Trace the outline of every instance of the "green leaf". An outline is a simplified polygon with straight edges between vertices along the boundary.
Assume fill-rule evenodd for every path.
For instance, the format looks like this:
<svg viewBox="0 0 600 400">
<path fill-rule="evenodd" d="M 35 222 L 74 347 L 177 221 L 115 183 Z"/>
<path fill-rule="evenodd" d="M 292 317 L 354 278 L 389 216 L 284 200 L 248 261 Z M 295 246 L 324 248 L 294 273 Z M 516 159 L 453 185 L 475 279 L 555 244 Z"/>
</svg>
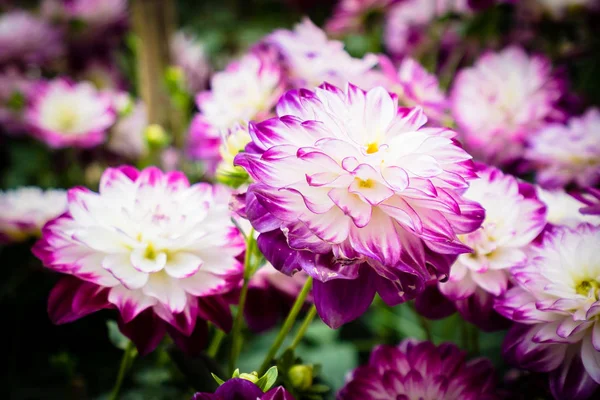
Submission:
<svg viewBox="0 0 600 400">
<path fill-rule="evenodd" d="M 219 386 L 225 383 L 223 380 L 213 373 L 211 373 L 211 374 L 213 378 L 219 385 Z M 239 373 L 239 370 L 238 371 Z"/>
<path fill-rule="evenodd" d="M 264 392 L 268 391 L 275 383 L 277 379 L 278 375 L 278 370 L 276 366 L 272 366 L 256 383 L 256 385 L 260 387 Z"/>
</svg>

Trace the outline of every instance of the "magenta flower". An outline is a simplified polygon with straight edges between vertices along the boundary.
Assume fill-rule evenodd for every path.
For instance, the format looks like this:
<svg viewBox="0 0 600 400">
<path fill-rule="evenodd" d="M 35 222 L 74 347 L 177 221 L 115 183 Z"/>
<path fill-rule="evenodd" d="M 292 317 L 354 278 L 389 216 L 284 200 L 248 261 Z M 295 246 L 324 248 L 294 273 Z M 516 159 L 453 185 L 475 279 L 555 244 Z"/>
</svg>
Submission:
<svg viewBox="0 0 600 400">
<path fill-rule="evenodd" d="M 43 190 L 37 187 L 23 187 L 18 189 L 5 191 L 0 191 L 0 243 L 21 241 L 34 236 L 39 236 L 41 230 L 45 223 L 57 217 L 66 211 L 67 207 L 67 196 L 65 191 L 61 190 Z"/>
<path fill-rule="evenodd" d="M 313 24 L 309 19 L 305 18 L 302 22 L 296 25 L 293 31 L 285 30 L 276 30 L 264 40 L 266 44 L 273 46 L 281 53 L 288 73 L 293 84 L 297 87 L 304 87 L 313 88 L 324 82 L 328 82 L 338 86 L 342 86 L 349 82 L 357 83 L 365 78 L 378 61 L 376 55 L 370 54 L 361 59 L 351 57 L 345 50 L 342 42 L 328 39 L 324 31 Z"/>
<path fill-rule="evenodd" d="M 121 330 L 136 343 L 140 352 L 146 353 L 157 347 L 166 329 L 183 348 L 196 348 L 206 341 L 207 329 L 205 320 L 210 320 L 225 330 L 232 324 L 228 304 L 218 296 L 238 286 L 244 268 L 237 258 L 244 248 L 244 241 L 232 222 L 227 205 L 228 191 L 202 183 L 191 185 L 181 172 L 164 173 L 153 167 L 139 171 L 131 167 L 108 168 L 101 177 L 99 194 L 84 188 L 74 188 L 68 191 L 68 213 L 50 222 L 44 227 L 42 239 L 35 245 L 33 252 L 49 268 L 72 276 L 60 280 L 51 293 L 48 306 L 51 319 L 56 323 L 67 323 L 102 308 L 119 309 Z"/>
<path fill-rule="evenodd" d="M 343 90 L 325 83 L 314 91 L 303 89 L 290 91 L 282 97 L 277 107 L 278 117 L 250 126 L 252 141 L 236 158 L 236 163 L 244 167 L 255 181 L 248 189 L 246 212 L 255 229 L 261 233 L 258 239 L 259 247 L 274 267 L 288 274 L 302 269 L 315 278 L 313 291 L 315 303 L 322 319 L 334 328 L 361 315 L 369 306 L 376 291 L 391 306 L 415 297 L 429 278 L 446 278 L 449 272 L 449 261 L 433 253 L 452 256 L 471 251 L 456 236 L 476 230 L 485 215 L 480 206 L 460 195 L 476 175 L 470 157 L 454 140 L 455 132 L 442 128 L 423 128 L 427 120 L 420 109 L 397 108 L 397 99 L 380 87 L 366 92 L 350 84 Z"/>
<path fill-rule="evenodd" d="M 561 189 L 549 191 L 538 187 L 537 192 L 538 198 L 546 205 L 547 211 L 546 219 L 549 224 L 556 225 L 562 225 L 574 228 L 581 223 L 586 222 L 596 225 L 600 225 L 600 215 L 589 215 L 581 211 L 589 203 L 585 203 L 589 196 L 573 196 Z"/>
<path fill-rule="evenodd" d="M 107 94 L 98 92 L 90 83 L 84 82 L 75 84 L 63 79 L 57 79 L 47 83 L 41 83 L 32 96 L 31 103 L 26 111 L 25 118 L 32 130 L 31 134 L 53 148 L 59 148 L 71 146 L 86 148 L 96 146 L 105 140 L 107 130 L 115 121 L 115 113 L 112 106 L 112 98 Z"/>
<path fill-rule="evenodd" d="M 195 116 L 190 127 L 188 151 L 193 158 L 205 160 L 213 170 L 220 158 L 219 147 L 223 138 L 241 124 L 245 125 L 249 120 L 262 120 L 271 112 L 273 107 L 283 90 L 282 72 L 278 64 L 268 57 L 251 53 L 232 63 L 224 71 L 214 74 L 211 80 L 211 90 L 202 92 L 197 95 L 196 100 L 200 113 Z"/>
<path fill-rule="evenodd" d="M 195 94 L 206 88 L 210 72 L 210 65 L 203 46 L 196 38 L 181 31 L 175 34 L 171 40 L 171 50 L 173 63 L 183 71 L 185 78 L 185 83 L 187 88 L 190 93 Z"/>
<path fill-rule="evenodd" d="M 337 400 L 384 400 L 395 399 L 400 400 L 409 399 L 432 400 L 489 400 L 496 399 L 494 368 L 489 360 L 480 358 L 467 361 L 465 352 L 448 342 L 437 346 L 430 342 L 406 339 L 397 346 L 378 346 L 372 351 L 368 364 L 357 368 L 348 376 L 348 380 L 337 396 Z"/>
<path fill-rule="evenodd" d="M 467 199 L 479 203 L 485 210 L 485 217 L 481 228 L 471 233 L 459 236 L 463 243 L 473 249 L 473 253 L 460 255 L 452 267 L 448 281 L 439 285 L 441 292 L 453 301 L 464 300 L 477 294 L 476 305 L 486 306 L 488 310 L 481 310 L 480 315 L 488 315 L 493 306 L 493 299 L 484 298 L 501 296 L 507 290 L 509 283 L 509 268 L 524 265 L 527 261 L 526 247 L 542 232 L 546 223 L 546 207 L 536 197 L 533 188 L 511 176 L 503 174 L 499 169 L 483 167 L 477 172 L 481 179 L 473 181 L 463 196 Z M 479 322 L 469 317 L 477 317 L 477 313 L 470 313 L 467 306 L 464 313 L 465 318 L 474 323 Z M 459 311 L 463 311 L 463 307 L 474 302 L 460 302 L 456 304 Z"/>
<path fill-rule="evenodd" d="M 453 85 L 451 95 L 451 104 L 452 114 L 457 123 L 466 147 L 477 157 L 491 164 L 503 165 L 519 159 L 523 156 L 526 139 L 535 131 L 545 125 L 549 119 L 561 118 L 562 114 L 558 111 L 556 103 L 563 94 L 563 84 L 552 75 L 552 68 L 549 60 L 541 56 L 528 56 L 522 48 L 511 46 L 497 53 L 489 52 L 481 56 L 474 66 L 459 71 Z"/>
<path fill-rule="evenodd" d="M 398 95 L 401 104 L 410 107 L 418 106 L 422 107 L 426 115 L 435 122 L 441 122 L 445 114 L 448 107 L 448 102 L 445 95 L 440 88 L 438 80 L 436 76 L 427 72 L 427 70 L 415 60 L 409 57 L 404 58 L 397 71 L 389 59 L 381 56 L 380 63 L 384 74 L 389 81 L 386 88 Z"/>
<path fill-rule="evenodd" d="M 281 386 L 273 388 L 265 393 L 256 385 L 252 382 L 248 380 L 240 378 L 234 378 L 227 381 L 218 387 L 214 394 L 208 393 L 196 393 L 191 400 L 294 400 L 294 397 L 286 390 Z"/>
<path fill-rule="evenodd" d="M 600 227 L 581 223 L 577 228 L 560 227 L 547 231 L 541 244 L 532 246 L 530 262 L 511 271 L 517 285 L 506 292 L 503 298 L 498 299 L 495 307 L 498 312 L 517 323 L 511 330 L 505 340 L 504 353 L 508 361 L 525 369 L 550 373 L 550 386 L 555 399 L 586 399 L 598 388 L 600 383 L 600 323 L 597 318 L 600 311 L 599 291 L 600 285 L 600 264 L 597 256 L 600 239 Z"/>
<path fill-rule="evenodd" d="M 529 139 L 530 147 L 524 156 L 535 165 L 537 170 L 536 179 L 543 187 L 558 188 L 563 187 L 570 183 L 574 183 L 582 187 L 595 185 L 600 182 L 600 109 L 590 109 L 583 116 L 571 118 L 566 125 L 552 124 L 543 128 Z"/>
<path fill-rule="evenodd" d="M 41 19 L 25 11 L 11 11 L 0 16 L 0 65 L 12 63 L 26 63 L 41 64 L 51 60 L 55 59 L 62 54 L 64 50 L 61 39 L 61 33 L 49 24 Z"/>
<path fill-rule="evenodd" d="M 582 214 L 587 215 L 600 215 L 600 189 L 590 187 L 585 189 L 580 193 L 572 193 L 570 194 L 580 201 L 585 204 L 585 207 L 580 208 L 579 210 Z"/>
<path fill-rule="evenodd" d="M 341 34 L 353 32 L 362 32 L 370 15 L 378 13 L 384 13 L 389 6 L 402 0 L 339 0 L 334 10 L 332 17 L 327 21 L 326 30 L 333 34 Z"/>
</svg>

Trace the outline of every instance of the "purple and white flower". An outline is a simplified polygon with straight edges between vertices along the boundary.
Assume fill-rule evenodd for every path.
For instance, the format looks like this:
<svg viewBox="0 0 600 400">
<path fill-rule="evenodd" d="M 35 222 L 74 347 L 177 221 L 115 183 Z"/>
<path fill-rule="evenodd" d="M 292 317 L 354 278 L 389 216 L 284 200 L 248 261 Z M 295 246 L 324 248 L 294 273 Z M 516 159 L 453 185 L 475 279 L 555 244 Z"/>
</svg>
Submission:
<svg viewBox="0 0 600 400">
<path fill-rule="evenodd" d="M 507 291 L 503 298 L 498 299 L 495 307 L 498 312 L 517 323 L 509 332 L 504 342 L 504 355 L 508 361 L 525 369 L 549 373 L 551 390 L 556 399 L 586 399 L 600 387 L 600 323 L 598 317 L 600 310 L 600 263 L 597 256 L 600 239 L 600 227 L 581 223 L 577 228 L 559 227 L 545 232 L 542 242 L 532 247 L 529 262 L 511 270 L 516 286 Z"/>
<path fill-rule="evenodd" d="M 499 398 L 495 389 L 494 368 L 489 360 L 481 358 L 466 361 L 466 353 L 451 343 L 444 343 L 438 346 L 428 341 L 419 342 L 413 339 L 406 339 L 397 346 L 380 345 L 372 351 L 368 364 L 358 367 L 348 376 L 346 384 L 337 395 L 337 400 L 380 400 L 399 399 L 442 400 L 490 400 Z"/>
<path fill-rule="evenodd" d="M 31 103 L 26 111 L 25 118 L 31 129 L 31 134 L 53 148 L 59 148 L 71 146 L 80 147 L 92 147 L 102 143 L 105 139 L 108 128 L 115 122 L 115 113 L 113 109 L 111 95 L 98 92 L 90 82 L 73 83 L 65 79 L 57 79 L 46 83 L 41 83 L 32 95 Z"/>
<path fill-rule="evenodd" d="M 282 72 L 280 66 L 267 57 L 263 57 L 251 52 L 239 60 L 232 63 L 223 71 L 214 74 L 211 80 L 211 90 L 202 92 L 197 95 L 196 100 L 200 113 L 195 116 L 190 127 L 188 150 L 189 154 L 194 158 L 206 161 L 214 168 L 220 158 L 219 153 L 222 138 L 239 125 L 251 120 L 260 120 L 267 117 L 283 90 Z"/>
<path fill-rule="evenodd" d="M 585 222 L 596 225 L 600 225 L 600 215 L 588 215 L 579 211 L 586 206 L 586 203 L 571 195 L 561 189 L 553 190 L 545 190 L 541 188 L 537 188 L 537 197 L 546 205 L 547 211 L 546 219 L 549 224 L 556 225 L 563 225 L 572 228 L 574 228 L 581 223 Z"/>
<path fill-rule="evenodd" d="M 563 93 L 562 83 L 553 76 L 551 62 L 543 56 L 529 56 L 519 47 L 511 46 L 497 53 L 489 52 L 481 56 L 474 66 L 460 70 L 455 79 L 451 93 L 451 104 L 452 114 L 457 123 L 465 145 L 475 156 L 490 164 L 503 165 L 519 159 L 523 156 L 526 141 L 532 133 L 542 127 L 551 119 L 562 118 L 562 114 L 556 106 Z"/>
<path fill-rule="evenodd" d="M 552 124 L 543 128 L 529 139 L 530 147 L 524 156 L 535 165 L 537 170 L 536 179 L 543 187 L 558 188 L 563 187 L 570 183 L 574 183 L 582 187 L 595 185 L 600 182 L 600 110 L 594 108 L 587 111 L 583 116 L 571 118 L 566 125 L 558 124 Z"/>
<path fill-rule="evenodd" d="M 496 168 L 483 167 L 477 172 L 481 179 L 473 181 L 463 196 L 472 201 L 479 203 L 485 210 L 485 218 L 480 228 L 472 233 L 458 236 L 463 243 L 473 249 L 473 253 L 460 255 L 452 267 L 448 281 L 439 285 L 440 291 L 446 296 L 454 301 L 466 299 L 476 294 L 479 288 L 484 292 L 478 294 L 479 300 L 477 304 L 486 305 L 489 309 L 481 312 L 486 315 L 493 308 L 493 301 L 482 301 L 481 297 L 486 296 L 496 297 L 502 295 L 509 287 L 509 277 L 508 270 L 513 267 L 521 266 L 527 262 L 526 248 L 542 231 L 546 224 L 544 204 L 538 200 L 533 189 L 528 185 L 520 182 L 514 177 L 504 174 Z M 460 313 L 469 302 L 458 302 L 457 307 Z M 470 321 L 471 313 L 464 312 L 463 316 Z M 477 319 L 471 321 L 477 323 Z"/>
<path fill-rule="evenodd" d="M 338 86 L 342 86 L 349 82 L 360 84 L 378 62 L 377 56 L 370 54 L 361 59 L 351 57 L 345 50 L 342 42 L 328 39 L 326 33 L 312 23 L 309 19 L 305 18 L 302 22 L 296 25 L 293 31 L 278 29 L 265 39 L 265 43 L 275 47 L 282 55 L 287 71 L 294 86 L 313 88 L 324 82 L 330 83 Z"/>
<path fill-rule="evenodd" d="M 418 106 L 422 107 L 426 115 L 435 122 L 441 122 L 448 107 L 448 102 L 446 97 L 439 85 L 437 77 L 429 72 L 415 60 L 409 57 L 404 58 L 397 71 L 389 59 L 382 57 L 380 63 L 382 70 L 389 82 L 386 88 L 398 95 L 401 104 L 408 107 Z"/>
<path fill-rule="evenodd" d="M 294 400 L 294 397 L 282 386 L 275 387 L 264 393 L 261 388 L 249 380 L 241 378 L 233 378 L 224 383 L 213 393 L 196 393 L 192 398 L 192 400 Z"/>
<path fill-rule="evenodd" d="M 244 249 L 243 238 L 231 221 L 231 214 L 227 206 L 229 191 L 203 183 L 191 185 L 181 172 L 163 173 L 153 166 L 140 171 L 130 167 L 108 168 L 101 177 L 99 194 L 80 187 L 68 191 L 68 213 L 50 222 L 44 227 L 42 239 L 34 246 L 34 253 L 48 268 L 71 276 L 60 281 L 50 294 L 49 313 L 55 323 L 69 322 L 102 308 L 117 308 L 120 313 L 121 330 L 135 342 L 141 352 L 146 353 L 156 347 L 167 330 L 182 347 L 204 344 L 207 334 L 206 318 L 225 329 L 232 324 L 228 303 L 216 297 L 238 286 L 244 268 L 237 257 Z"/>
<path fill-rule="evenodd" d="M 25 11 L 11 11 L 0 16 L 0 65 L 12 63 L 25 64 L 41 64 L 54 59 L 61 55 L 64 50 L 61 39 L 61 32 L 43 20 Z"/>
<path fill-rule="evenodd" d="M 580 192 L 571 193 L 572 197 L 573 196 L 584 204 L 586 205 L 578 210 L 585 215 L 600 215 L 600 189 L 589 187 Z"/>
<path fill-rule="evenodd" d="M 319 315 L 329 326 L 336 327 L 358 317 L 368 308 L 376 292 L 391 306 L 415 297 L 429 279 L 441 279 L 448 276 L 451 257 L 471 251 L 456 235 L 470 233 L 479 227 L 484 216 L 483 210 L 477 203 L 464 199 L 461 194 L 476 175 L 470 157 L 454 140 L 455 132 L 442 128 L 423 128 L 427 120 L 420 108 L 397 108 L 397 98 L 380 87 L 366 92 L 350 84 L 343 90 L 325 83 L 314 91 L 303 89 L 286 92 L 277 106 L 277 118 L 250 125 L 251 143 L 236 158 L 236 164 L 244 167 L 256 183 L 249 186 L 245 212 L 257 231 L 259 248 L 274 267 L 290 275 L 300 269 L 315 278 L 313 293 Z"/>
<path fill-rule="evenodd" d="M 45 223 L 57 217 L 65 212 L 67 208 L 67 196 L 65 191 L 61 190 L 43 190 L 37 187 L 21 187 L 23 188 L 5 191 L 0 191 L 0 242 L 15 242 L 24 240 L 33 236 L 39 236 L 41 230 Z"/>
<path fill-rule="evenodd" d="M 188 92 L 195 94 L 206 88 L 210 72 L 210 66 L 203 46 L 196 38 L 182 31 L 178 31 L 173 37 L 171 41 L 171 50 L 173 63 L 183 71 L 185 78 L 185 82 Z"/>
</svg>

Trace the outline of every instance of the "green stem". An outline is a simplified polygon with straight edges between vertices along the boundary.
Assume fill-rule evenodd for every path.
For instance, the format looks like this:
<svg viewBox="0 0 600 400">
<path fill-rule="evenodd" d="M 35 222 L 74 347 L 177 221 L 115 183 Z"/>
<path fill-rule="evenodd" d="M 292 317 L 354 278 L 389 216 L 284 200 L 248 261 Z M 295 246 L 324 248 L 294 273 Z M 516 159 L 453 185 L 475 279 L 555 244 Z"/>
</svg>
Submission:
<svg viewBox="0 0 600 400">
<path fill-rule="evenodd" d="M 117 400 L 125 377 L 135 358 L 137 354 L 135 347 L 133 342 L 129 341 L 122 357 L 122 358 L 117 378 L 109 399 L 110 400 Z"/>
<path fill-rule="evenodd" d="M 296 348 L 302 339 L 307 330 L 317 313 L 316 306 L 313 304 L 311 307 L 294 338 L 292 344 L 287 348 L 292 350 Z"/>
<path fill-rule="evenodd" d="M 217 328 L 215 331 L 213 338 L 211 342 L 207 351 L 207 355 L 212 358 L 214 358 L 217 354 L 222 342 L 225 337 L 225 332 Z"/>
<path fill-rule="evenodd" d="M 471 350 L 473 354 L 478 354 L 480 350 L 479 341 L 479 331 L 477 327 L 473 325 L 469 326 L 471 334 L 470 337 L 470 350 Z"/>
<path fill-rule="evenodd" d="M 432 342 L 433 340 L 433 336 L 431 330 L 431 326 L 429 320 L 423 316 L 421 314 L 417 313 L 419 320 L 421 326 L 425 332 L 427 340 Z"/>
<path fill-rule="evenodd" d="M 232 329 L 232 337 L 231 352 L 229 366 L 230 374 L 234 371 L 236 366 L 237 360 L 241 351 L 241 329 L 243 322 L 243 316 L 248 290 L 250 278 L 253 270 L 251 263 L 255 243 L 254 234 L 254 228 L 247 234 L 246 246 L 246 250 L 244 262 L 244 274 L 243 285 L 240 294 L 237 313 Z"/>
<path fill-rule="evenodd" d="M 286 319 L 275 340 L 271 346 L 257 374 L 261 376 L 265 373 L 283 342 L 293 326 L 298 314 L 305 302 L 307 296 L 312 286 L 313 277 L 308 277 L 304 285 Z"/>
</svg>

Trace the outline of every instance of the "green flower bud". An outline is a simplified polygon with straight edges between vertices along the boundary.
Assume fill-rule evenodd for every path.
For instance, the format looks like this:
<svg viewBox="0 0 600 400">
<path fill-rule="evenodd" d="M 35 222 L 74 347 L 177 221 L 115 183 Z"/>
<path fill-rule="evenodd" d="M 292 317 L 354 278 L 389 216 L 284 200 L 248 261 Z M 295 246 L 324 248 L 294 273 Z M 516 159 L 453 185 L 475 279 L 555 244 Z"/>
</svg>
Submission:
<svg viewBox="0 0 600 400">
<path fill-rule="evenodd" d="M 305 390 L 309 389 L 312 385 L 313 381 L 313 367 L 310 365 L 294 365 L 289 369 L 288 374 L 289 379 L 293 387 L 300 390 Z"/>
<path fill-rule="evenodd" d="M 259 379 L 258 374 L 257 372 L 253 372 L 251 373 L 243 373 L 239 374 L 239 378 L 244 379 L 250 381 L 254 383 L 258 382 Z"/>
<path fill-rule="evenodd" d="M 147 143 L 151 148 L 161 148 L 167 146 L 169 143 L 170 139 L 168 135 L 163 128 L 163 127 L 157 124 L 152 124 L 147 126 L 144 132 L 144 136 Z"/>
</svg>

